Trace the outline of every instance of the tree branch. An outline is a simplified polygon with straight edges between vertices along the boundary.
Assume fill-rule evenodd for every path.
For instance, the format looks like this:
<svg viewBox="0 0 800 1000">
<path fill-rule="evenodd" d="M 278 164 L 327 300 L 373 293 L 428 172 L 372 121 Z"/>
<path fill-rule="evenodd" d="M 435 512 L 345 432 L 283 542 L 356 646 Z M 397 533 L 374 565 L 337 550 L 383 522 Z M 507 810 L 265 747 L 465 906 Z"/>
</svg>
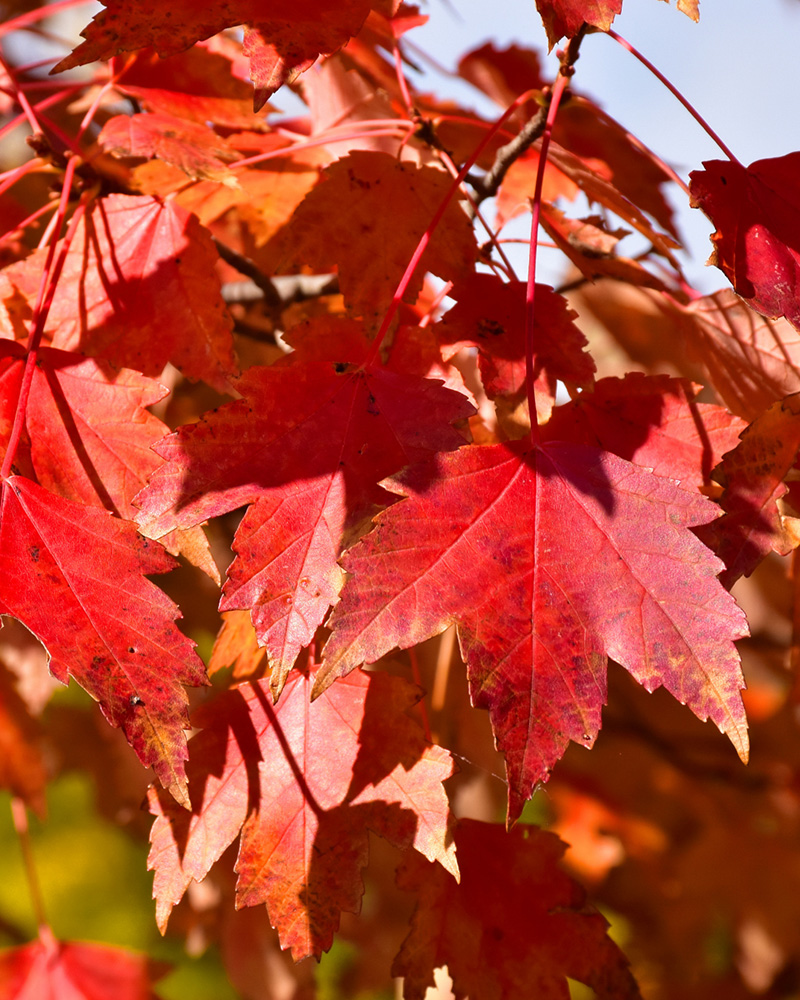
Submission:
<svg viewBox="0 0 800 1000">
<path fill-rule="evenodd" d="M 509 168 L 542 134 L 544 130 L 547 114 L 546 108 L 542 108 L 526 124 L 516 137 L 497 151 L 494 162 L 488 173 L 482 178 L 470 173 L 466 178 L 475 190 L 478 196 L 479 203 L 486 199 L 495 195 Z"/>
</svg>

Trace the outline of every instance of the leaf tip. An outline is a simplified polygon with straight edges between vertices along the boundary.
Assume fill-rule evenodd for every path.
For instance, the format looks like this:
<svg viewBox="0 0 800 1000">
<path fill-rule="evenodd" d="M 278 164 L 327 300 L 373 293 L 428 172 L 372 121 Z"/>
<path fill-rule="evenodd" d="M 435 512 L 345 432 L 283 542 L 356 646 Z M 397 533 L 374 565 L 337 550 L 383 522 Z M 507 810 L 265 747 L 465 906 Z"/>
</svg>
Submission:
<svg viewBox="0 0 800 1000">
<path fill-rule="evenodd" d="M 188 791 L 188 784 L 186 780 L 176 781 L 170 784 L 167 789 L 176 801 L 180 805 L 186 810 L 191 811 L 192 807 Z"/>
</svg>

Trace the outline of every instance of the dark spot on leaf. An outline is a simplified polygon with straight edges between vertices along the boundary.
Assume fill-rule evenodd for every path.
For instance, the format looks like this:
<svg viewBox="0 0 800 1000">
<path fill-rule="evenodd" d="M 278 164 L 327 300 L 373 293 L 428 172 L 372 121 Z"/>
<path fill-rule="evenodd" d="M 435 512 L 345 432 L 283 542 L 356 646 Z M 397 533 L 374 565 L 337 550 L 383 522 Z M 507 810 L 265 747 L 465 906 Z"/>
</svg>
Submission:
<svg viewBox="0 0 800 1000">
<path fill-rule="evenodd" d="M 31 546 L 30 550 L 29 550 L 31 558 L 33 562 L 39 562 L 40 550 L 38 546 Z"/>
<path fill-rule="evenodd" d="M 131 646 L 128 647 L 128 652 L 130 653 L 134 653 L 136 652 L 135 647 Z"/>
<path fill-rule="evenodd" d="M 137 695 L 135 694 L 130 697 L 130 704 L 135 707 L 143 705 L 144 704 L 143 700 Z"/>
<path fill-rule="evenodd" d="M 346 371 L 347 367 L 347 363 L 339 362 L 333 365 L 335 373 L 342 373 Z"/>
<path fill-rule="evenodd" d="M 506 332 L 504 326 L 496 321 L 484 318 L 480 320 L 477 325 L 478 331 L 478 336 L 484 338 L 500 336 Z"/>
</svg>

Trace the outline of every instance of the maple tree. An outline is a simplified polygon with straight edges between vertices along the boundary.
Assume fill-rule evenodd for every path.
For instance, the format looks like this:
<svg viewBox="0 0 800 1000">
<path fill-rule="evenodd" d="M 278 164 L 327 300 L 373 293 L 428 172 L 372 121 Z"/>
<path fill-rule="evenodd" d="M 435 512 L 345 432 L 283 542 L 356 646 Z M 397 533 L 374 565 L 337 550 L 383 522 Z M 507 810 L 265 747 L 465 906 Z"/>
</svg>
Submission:
<svg viewBox="0 0 800 1000">
<path fill-rule="evenodd" d="M 579 53 L 604 33 L 644 60 L 613 28 L 623 0 L 536 0 L 543 36 L 504 50 L 487 43 L 461 58 L 458 75 L 498 109 L 494 118 L 422 90 L 413 32 L 428 15 L 402 0 L 239 0 L 132 4 L 106 0 L 75 45 L 40 63 L 7 39 L 51 34 L 48 17 L 78 3 L 8 0 L 0 30 L 0 136 L 29 130 L 26 151 L 0 163 L 0 776 L 32 901 L 32 919 L 0 912 L 2 998 L 276 997 L 382 995 L 393 979 L 403 997 L 585 997 L 795 996 L 800 979 L 797 706 L 800 695 L 800 402 L 798 152 L 743 165 L 686 101 L 724 155 L 681 177 L 580 89 Z M 137 949 L 120 933 L 97 943 L 53 906 L 30 813 L 42 824 L 74 771 L 91 786 L 90 823 L 112 825 L 154 879 L 146 922 L 175 943 Z M 676 192 L 708 216 L 721 289 L 703 295 L 686 280 L 671 199 Z M 210 957 L 211 985 L 176 986 L 165 958 L 189 968 L 182 947 Z M 528 280 L 516 272 L 506 225 L 529 215 Z M 563 284 L 536 281 L 539 244 L 562 254 Z M 550 76 L 536 45 L 558 50 Z M 679 11 L 697 21 L 697 0 L 678 0 Z M 627 257 L 619 245 L 630 236 L 645 248 Z"/>
</svg>

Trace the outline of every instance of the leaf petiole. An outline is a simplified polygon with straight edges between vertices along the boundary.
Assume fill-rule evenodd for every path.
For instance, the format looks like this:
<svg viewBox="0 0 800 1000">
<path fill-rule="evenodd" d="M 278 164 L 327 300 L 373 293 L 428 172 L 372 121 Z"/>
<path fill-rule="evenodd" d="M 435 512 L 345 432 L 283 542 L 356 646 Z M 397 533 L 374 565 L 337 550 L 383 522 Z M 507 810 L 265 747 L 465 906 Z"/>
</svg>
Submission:
<svg viewBox="0 0 800 1000">
<path fill-rule="evenodd" d="M 676 98 L 692 116 L 728 158 L 734 163 L 739 163 L 737 158 L 719 136 L 702 116 L 671 82 L 641 53 L 629 42 L 610 28 L 606 33 L 614 40 L 642 63 Z"/>
</svg>

